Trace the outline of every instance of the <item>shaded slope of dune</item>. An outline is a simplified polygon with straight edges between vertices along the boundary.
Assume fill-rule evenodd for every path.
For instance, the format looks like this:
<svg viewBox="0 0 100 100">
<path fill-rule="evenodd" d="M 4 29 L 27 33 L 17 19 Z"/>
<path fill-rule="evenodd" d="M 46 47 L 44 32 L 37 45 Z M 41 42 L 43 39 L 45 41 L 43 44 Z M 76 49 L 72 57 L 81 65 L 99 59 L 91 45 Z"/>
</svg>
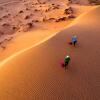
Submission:
<svg viewBox="0 0 100 100">
<path fill-rule="evenodd" d="M 100 19 L 99 21 L 100 15 L 100 7 L 99 7 L 94 10 L 88 13 L 88 14 L 77 20 L 73 26 L 61 32 L 54 37 L 42 44 L 25 52 L 18 56 L 17 56 L 2 66 L 1 65 L 0 74 L 0 100 L 99 100 L 100 98 L 100 38 L 100 28 L 99 30 L 100 23 Z M 66 55 L 67 54 L 71 55 L 71 62 L 69 66 L 69 70 L 65 72 L 60 66 L 60 62 Z M 76 48 L 72 47 L 68 45 L 69 39 L 74 33 L 78 35 L 79 39 L 79 42 Z"/>
</svg>

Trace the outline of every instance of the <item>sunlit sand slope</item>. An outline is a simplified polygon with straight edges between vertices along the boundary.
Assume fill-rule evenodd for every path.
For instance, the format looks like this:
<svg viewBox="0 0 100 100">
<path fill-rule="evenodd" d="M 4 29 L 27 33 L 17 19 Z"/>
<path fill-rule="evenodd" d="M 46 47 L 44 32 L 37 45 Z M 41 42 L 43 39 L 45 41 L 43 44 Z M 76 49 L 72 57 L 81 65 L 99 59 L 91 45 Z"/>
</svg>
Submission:
<svg viewBox="0 0 100 100">
<path fill-rule="evenodd" d="M 78 19 L 74 24 L 73 22 L 73 26 L 59 33 L 55 36 L 44 43 L 41 44 L 21 54 L 10 60 L 1 66 L 0 73 L 0 100 L 100 100 L 100 12 L 100 7 L 99 7 Z M 60 67 L 60 61 L 67 55 L 65 54 L 69 54 L 71 57 L 71 62 L 69 66 L 69 69 L 65 72 L 63 68 Z M 72 35 L 73 34 L 77 34 L 79 39 L 79 42 L 75 49 L 73 46 L 68 45 L 69 39 Z"/>
</svg>

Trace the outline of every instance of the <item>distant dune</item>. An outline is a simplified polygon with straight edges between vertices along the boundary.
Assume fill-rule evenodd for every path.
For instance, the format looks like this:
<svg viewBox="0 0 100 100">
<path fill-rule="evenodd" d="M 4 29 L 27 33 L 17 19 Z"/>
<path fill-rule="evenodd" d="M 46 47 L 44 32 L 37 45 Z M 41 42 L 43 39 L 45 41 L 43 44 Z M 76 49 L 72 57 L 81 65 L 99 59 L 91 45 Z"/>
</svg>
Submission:
<svg viewBox="0 0 100 100">
<path fill-rule="evenodd" d="M 100 7 L 98 6 L 87 14 L 86 14 L 75 21 L 72 25 L 72 26 L 60 32 L 53 37 L 44 42 L 37 46 L 27 50 L 6 60 L 0 65 L 1 69 L 0 70 L 0 100 L 100 100 L 100 28 L 99 30 L 100 22 Z M 63 60 L 67 53 L 71 56 L 71 62 L 69 66 L 69 69 L 65 72 L 63 68 L 60 67 L 60 61 Z M 71 40 L 70 39 L 73 34 L 76 34 L 78 37 L 78 43 L 76 47 L 71 46 L 67 43 Z"/>
</svg>

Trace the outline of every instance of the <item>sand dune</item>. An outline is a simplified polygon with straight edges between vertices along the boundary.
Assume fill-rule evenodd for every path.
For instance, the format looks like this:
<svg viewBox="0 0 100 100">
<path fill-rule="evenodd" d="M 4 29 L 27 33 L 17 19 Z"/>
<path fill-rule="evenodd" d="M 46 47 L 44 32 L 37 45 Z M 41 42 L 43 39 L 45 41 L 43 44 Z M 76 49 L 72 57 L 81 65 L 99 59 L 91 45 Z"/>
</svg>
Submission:
<svg viewBox="0 0 100 100">
<path fill-rule="evenodd" d="M 6 38 L 8 37 L 3 38 L 2 36 L 2 39 L 5 39 L 4 44 L 3 42 L 1 46 L 3 46 L 6 48 L 2 49 L 4 48 L 0 48 L 0 62 L 1 62 L 10 56 L 11 56 L 17 52 L 19 52 L 23 50 L 24 49 L 28 48 L 33 45 L 44 40 L 46 37 L 46 39 L 50 37 L 49 36 L 51 37 L 52 34 L 54 37 L 55 33 L 56 33 L 66 28 L 67 27 L 68 27 L 73 24 L 73 22 L 72 24 L 73 20 L 66 20 L 68 21 L 64 21 L 57 23 L 59 22 L 52 22 L 50 21 L 43 24 L 44 23 L 39 23 L 39 26 L 41 27 L 36 28 L 38 27 L 34 27 L 34 31 L 33 29 L 27 32 L 24 32 L 16 33 L 14 37 L 12 36 L 13 37 L 11 41 L 9 41 L 9 44 Z M 95 8 L 97 6 L 84 6 L 72 5 L 72 6 L 75 10 L 76 15 L 78 15 L 78 16 L 74 21 L 78 19 L 80 17 L 87 13 L 91 10 Z M 8 40 L 10 38 L 9 36 Z"/>
<path fill-rule="evenodd" d="M 66 26 L 73 21 L 73 19 L 77 18 L 77 17 L 85 12 L 87 12 L 91 9 L 95 7 L 91 6 L 87 6 L 83 4 L 84 5 L 70 3 L 69 4 L 68 0 L 0 0 L 0 62 L 5 59 L 17 52 L 18 52 L 23 49 L 27 48 L 44 39 L 44 38 L 49 36 L 54 33 L 62 30 Z M 70 17 L 74 17 L 75 18 L 70 18 Z M 80 1 L 82 0 L 77 0 Z"/>
<path fill-rule="evenodd" d="M 39 41 L 45 37 L 52 34 L 57 30 L 57 31 L 61 29 L 71 21 L 72 20 L 68 19 L 67 18 L 69 14 L 65 14 L 64 11 L 64 10 L 69 8 L 69 6 L 67 4 L 67 0 L 64 0 L 62 3 L 61 0 L 50 1 L 46 0 L 39 0 L 42 2 L 38 2 L 38 0 L 6 0 L 0 0 L 0 61 L 13 54 L 16 52 L 20 51 L 20 50 L 29 46 Z M 66 18 L 60 21 L 58 20 L 62 18 Z M 57 22 L 56 21 L 56 20 L 60 22 L 59 23 Z M 53 30 L 53 32 L 50 31 Z M 56 14 L 53 13 L 55 12 Z M 44 2 L 45 1 L 47 2 Z M 29 35 L 26 35 L 27 34 Z"/>
<path fill-rule="evenodd" d="M 100 29 L 99 31 L 100 22 L 99 17 L 100 19 L 100 7 L 97 7 L 96 9 L 81 17 L 78 20 L 74 22 L 72 26 L 54 36 L 54 37 L 43 43 L 15 57 L 4 64 L 0 66 L 1 67 L 0 72 L 0 100 L 99 100 L 100 98 L 100 45 Z M 60 62 L 66 55 L 67 54 L 71 55 L 71 62 L 69 66 L 69 70 L 65 72 L 60 66 Z M 69 46 L 68 43 L 69 42 L 71 37 L 74 33 L 78 35 L 79 38 L 79 42 L 76 48 Z"/>
</svg>

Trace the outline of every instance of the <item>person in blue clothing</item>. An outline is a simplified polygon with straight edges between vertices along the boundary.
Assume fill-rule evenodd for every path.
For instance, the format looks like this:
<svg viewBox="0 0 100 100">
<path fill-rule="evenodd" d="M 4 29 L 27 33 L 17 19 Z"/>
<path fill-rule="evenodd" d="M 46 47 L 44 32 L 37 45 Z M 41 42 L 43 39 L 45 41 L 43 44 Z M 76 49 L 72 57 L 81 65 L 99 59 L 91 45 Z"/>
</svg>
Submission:
<svg viewBox="0 0 100 100">
<path fill-rule="evenodd" d="M 74 35 L 72 37 L 72 44 L 75 46 L 77 42 L 77 37 L 78 36 Z"/>
</svg>

